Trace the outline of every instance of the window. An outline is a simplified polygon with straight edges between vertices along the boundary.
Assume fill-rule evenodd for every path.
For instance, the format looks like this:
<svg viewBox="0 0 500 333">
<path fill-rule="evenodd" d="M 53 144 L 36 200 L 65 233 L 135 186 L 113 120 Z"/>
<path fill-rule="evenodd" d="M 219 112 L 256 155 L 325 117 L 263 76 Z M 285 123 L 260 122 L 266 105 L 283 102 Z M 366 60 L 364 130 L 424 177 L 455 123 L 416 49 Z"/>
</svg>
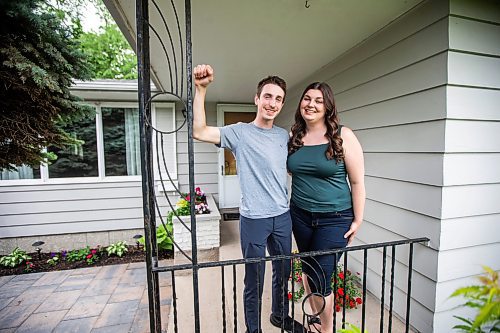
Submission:
<svg viewBox="0 0 500 333">
<path fill-rule="evenodd" d="M 75 139 L 75 144 L 62 149 L 57 147 L 48 147 L 47 151 L 57 155 L 57 159 L 48 166 L 43 165 L 35 169 L 25 166 L 18 167 L 16 171 L 6 171 L 0 172 L 0 180 L 38 179 L 43 182 L 52 179 L 66 179 L 70 178 L 95 179 L 118 179 L 122 177 L 141 176 L 139 115 L 137 103 L 95 103 L 96 114 L 63 129 Z M 155 127 L 164 131 L 171 131 L 175 124 L 175 109 L 173 103 L 156 103 L 152 108 Z M 174 133 L 165 137 L 163 146 L 169 171 L 172 177 L 177 177 L 176 166 L 176 137 Z M 159 169 L 164 173 L 164 166 Z M 153 161 L 156 165 L 156 156 Z M 156 145 L 155 139 L 152 144 Z"/>
<path fill-rule="evenodd" d="M 64 129 L 77 143 L 67 147 L 62 148 L 54 147 L 49 147 L 48 151 L 54 153 L 58 158 L 48 166 L 48 173 L 50 178 L 94 177 L 98 177 L 98 162 L 97 149 L 96 126 L 96 116 L 95 114 L 90 117 L 83 119 L 76 124 L 70 126 L 66 126 Z"/>
<path fill-rule="evenodd" d="M 102 117 L 103 138 L 104 148 L 105 170 L 105 176 L 125 176 L 140 175 L 140 151 L 139 116 L 138 109 L 134 108 L 120 108 L 104 107 L 101 109 Z"/>
</svg>

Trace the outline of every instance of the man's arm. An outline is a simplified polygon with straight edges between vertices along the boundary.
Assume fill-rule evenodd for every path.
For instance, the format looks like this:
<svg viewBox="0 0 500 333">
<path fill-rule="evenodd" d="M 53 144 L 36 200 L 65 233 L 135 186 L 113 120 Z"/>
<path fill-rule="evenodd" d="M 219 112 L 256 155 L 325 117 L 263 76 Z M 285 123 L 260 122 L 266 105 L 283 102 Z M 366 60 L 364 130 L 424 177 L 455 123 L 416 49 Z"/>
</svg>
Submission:
<svg viewBox="0 0 500 333">
<path fill-rule="evenodd" d="M 205 101 L 207 88 L 214 78 L 214 71 L 210 65 L 199 65 L 194 68 L 193 73 L 196 90 L 193 105 L 193 137 L 198 140 L 216 144 L 220 144 L 221 138 L 219 127 L 207 126 L 206 121 Z"/>
</svg>

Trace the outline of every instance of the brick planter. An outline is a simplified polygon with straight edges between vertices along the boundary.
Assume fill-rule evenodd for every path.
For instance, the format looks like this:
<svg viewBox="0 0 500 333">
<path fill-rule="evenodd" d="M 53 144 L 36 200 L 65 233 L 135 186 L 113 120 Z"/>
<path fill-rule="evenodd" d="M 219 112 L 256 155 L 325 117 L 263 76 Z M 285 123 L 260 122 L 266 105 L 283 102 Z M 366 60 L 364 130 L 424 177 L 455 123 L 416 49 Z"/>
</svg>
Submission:
<svg viewBox="0 0 500 333">
<path fill-rule="evenodd" d="M 198 250 L 204 250 L 216 248 L 219 248 L 220 244 L 220 224 L 221 216 L 211 194 L 207 194 L 207 203 L 211 212 L 210 214 L 202 214 L 196 215 L 197 233 L 197 246 Z M 174 215 L 173 219 L 174 239 L 181 249 L 187 251 L 191 251 L 191 234 L 178 220 Z M 190 216 L 181 216 L 182 221 L 191 229 L 191 225 Z M 178 253 L 179 251 L 174 245 L 174 251 Z"/>
</svg>

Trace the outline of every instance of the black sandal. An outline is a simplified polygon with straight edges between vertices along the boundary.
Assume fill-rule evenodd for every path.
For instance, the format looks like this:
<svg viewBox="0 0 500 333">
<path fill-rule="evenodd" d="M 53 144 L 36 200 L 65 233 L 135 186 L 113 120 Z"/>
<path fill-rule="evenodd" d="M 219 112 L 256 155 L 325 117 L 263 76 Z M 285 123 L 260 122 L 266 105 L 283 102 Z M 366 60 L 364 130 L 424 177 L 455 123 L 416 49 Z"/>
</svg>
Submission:
<svg viewBox="0 0 500 333">
<path fill-rule="evenodd" d="M 319 317 L 310 317 L 308 320 L 308 324 L 311 325 L 312 325 L 316 324 L 321 325 L 321 321 Z"/>
</svg>

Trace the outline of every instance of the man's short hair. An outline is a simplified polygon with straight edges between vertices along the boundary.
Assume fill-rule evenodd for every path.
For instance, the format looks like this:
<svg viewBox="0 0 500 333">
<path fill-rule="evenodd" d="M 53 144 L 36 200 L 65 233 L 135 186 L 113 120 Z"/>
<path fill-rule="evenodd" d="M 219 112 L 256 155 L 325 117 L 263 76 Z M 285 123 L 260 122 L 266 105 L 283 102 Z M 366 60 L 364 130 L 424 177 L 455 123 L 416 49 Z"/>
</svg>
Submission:
<svg viewBox="0 0 500 333">
<path fill-rule="evenodd" d="M 287 87 L 286 89 L 286 84 L 285 80 L 278 76 L 268 76 L 260 81 L 257 86 L 257 95 L 259 98 L 263 88 L 266 84 L 273 84 L 278 86 L 283 90 L 285 95 L 284 94 L 283 99 L 285 99 L 286 93 Z"/>
</svg>

